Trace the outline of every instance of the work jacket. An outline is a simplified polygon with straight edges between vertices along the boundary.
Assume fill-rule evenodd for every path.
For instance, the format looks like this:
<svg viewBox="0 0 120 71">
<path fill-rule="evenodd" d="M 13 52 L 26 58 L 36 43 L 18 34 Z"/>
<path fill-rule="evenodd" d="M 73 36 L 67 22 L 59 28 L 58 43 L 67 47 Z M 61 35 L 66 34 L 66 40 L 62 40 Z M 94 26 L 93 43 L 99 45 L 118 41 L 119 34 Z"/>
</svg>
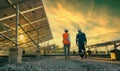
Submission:
<svg viewBox="0 0 120 71">
<path fill-rule="evenodd" d="M 81 32 L 77 34 L 76 37 L 76 44 L 82 44 L 85 45 L 83 44 L 87 42 L 87 41 L 85 33 Z"/>
<path fill-rule="evenodd" d="M 63 36 L 63 44 L 70 44 L 70 38 L 69 33 L 64 33 Z"/>
</svg>

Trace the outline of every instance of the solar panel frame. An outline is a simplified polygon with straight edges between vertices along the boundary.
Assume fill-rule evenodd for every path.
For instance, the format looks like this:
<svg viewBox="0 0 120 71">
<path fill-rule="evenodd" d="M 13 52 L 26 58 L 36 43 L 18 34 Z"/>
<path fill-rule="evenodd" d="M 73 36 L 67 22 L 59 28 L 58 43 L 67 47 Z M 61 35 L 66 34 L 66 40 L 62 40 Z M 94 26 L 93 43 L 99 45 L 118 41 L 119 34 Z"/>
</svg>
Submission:
<svg viewBox="0 0 120 71">
<path fill-rule="evenodd" d="M 20 6 L 20 11 L 19 9 L 20 15 L 20 24 L 19 22 L 20 26 L 25 30 L 23 31 L 19 26 L 19 30 L 22 30 L 22 32 L 20 31 L 18 31 L 19 33 L 18 37 L 20 37 L 20 35 L 25 35 L 26 39 L 27 38 L 27 42 L 20 43 L 20 40 L 18 44 L 22 47 L 26 47 L 25 46 L 21 44 L 27 44 L 28 40 L 35 48 L 34 44 L 31 43 L 34 41 L 36 44 L 38 40 L 39 42 L 40 40 L 40 43 L 51 40 L 52 39 L 53 39 L 52 33 L 50 27 L 45 11 L 42 1 L 43 0 L 19 0 Z M 7 47 L 7 48 L 14 47 L 12 46 L 15 44 L 10 41 L 7 39 L 13 40 L 11 41 L 15 42 L 15 39 L 13 37 L 15 37 L 16 33 L 15 35 L 16 19 L 16 10 L 13 6 L 17 4 L 16 0 L 4 0 L 0 0 L 0 3 L 2 3 L 0 6 L 0 23 L 1 23 L 7 26 L 8 28 L 8 30 L 4 29 L 0 27 L 0 34 L 4 35 L 9 39 L 3 38 L 5 37 L 0 37 L 0 43 L 4 43 L 4 44 L 0 44 L 0 48 Z M 12 38 L 7 32 L 9 32 L 14 35 L 13 36 Z M 32 40 L 33 38 L 33 41 L 32 41 L 27 37 L 31 37 Z M 4 45 L 5 43 L 10 46 L 4 46 Z M 10 1 L 13 3 L 11 5 L 9 2 Z M 27 33 L 28 35 L 25 34 Z M 37 38 L 40 37 L 39 39 Z M 39 32 L 39 36 L 38 34 Z M 14 44 L 12 45 L 10 44 Z"/>
</svg>

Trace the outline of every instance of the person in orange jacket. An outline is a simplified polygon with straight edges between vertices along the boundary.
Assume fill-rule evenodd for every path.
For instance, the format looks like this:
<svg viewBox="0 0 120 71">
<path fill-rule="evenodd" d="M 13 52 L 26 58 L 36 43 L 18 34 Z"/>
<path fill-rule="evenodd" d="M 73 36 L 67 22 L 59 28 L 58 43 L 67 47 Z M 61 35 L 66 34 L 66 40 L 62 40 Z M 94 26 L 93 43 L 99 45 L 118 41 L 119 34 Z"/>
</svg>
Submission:
<svg viewBox="0 0 120 71">
<path fill-rule="evenodd" d="M 69 59 L 70 53 L 70 43 L 71 45 L 70 40 L 70 36 L 68 32 L 68 29 L 65 29 L 64 31 L 65 33 L 63 35 L 63 43 L 64 47 L 65 59 Z"/>
</svg>

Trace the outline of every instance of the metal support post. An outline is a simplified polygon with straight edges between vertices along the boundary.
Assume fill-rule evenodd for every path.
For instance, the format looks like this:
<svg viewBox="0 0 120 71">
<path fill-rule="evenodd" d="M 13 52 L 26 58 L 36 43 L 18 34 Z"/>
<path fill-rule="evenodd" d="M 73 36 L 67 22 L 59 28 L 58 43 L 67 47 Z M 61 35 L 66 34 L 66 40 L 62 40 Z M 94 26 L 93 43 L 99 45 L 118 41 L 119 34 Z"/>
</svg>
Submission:
<svg viewBox="0 0 120 71">
<path fill-rule="evenodd" d="M 38 39 L 37 40 L 38 50 L 40 50 L 39 48 L 40 38 L 39 28 L 37 32 L 37 37 Z"/>
<path fill-rule="evenodd" d="M 106 47 L 106 54 L 108 54 L 108 44 Z"/>
<path fill-rule="evenodd" d="M 116 49 L 116 43 L 114 43 L 114 49 Z"/>
<path fill-rule="evenodd" d="M 16 44 L 16 48 L 18 48 L 18 31 L 19 19 L 19 1 L 16 6 L 17 10 L 16 8 L 16 40 L 15 38 Z"/>
</svg>

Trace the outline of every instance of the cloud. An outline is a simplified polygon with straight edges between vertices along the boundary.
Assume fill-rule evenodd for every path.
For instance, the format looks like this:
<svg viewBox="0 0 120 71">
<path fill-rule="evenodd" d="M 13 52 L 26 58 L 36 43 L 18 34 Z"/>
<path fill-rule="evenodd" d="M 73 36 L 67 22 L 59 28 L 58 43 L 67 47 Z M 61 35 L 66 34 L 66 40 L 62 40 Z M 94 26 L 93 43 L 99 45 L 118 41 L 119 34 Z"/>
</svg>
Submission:
<svg viewBox="0 0 120 71">
<path fill-rule="evenodd" d="M 100 42 L 104 40 L 105 41 L 113 40 L 116 39 L 120 39 L 119 34 L 120 36 L 120 27 L 119 29 L 120 23 L 120 15 L 118 15 L 120 11 L 120 10 L 115 10 L 118 9 L 120 6 L 116 1 L 114 2 L 110 0 L 110 2 L 103 0 L 99 1 L 101 0 L 69 0 L 70 1 L 66 0 L 44 0 L 44 3 L 45 7 L 49 22 L 50 22 L 51 29 L 54 36 L 54 38 L 55 40 L 52 41 L 58 40 L 60 42 L 56 42 L 59 44 L 62 45 L 61 42 L 62 38 L 62 34 L 63 34 L 65 28 L 68 28 L 71 35 L 71 37 L 73 45 L 75 45 L 75 37 L 77 32 L 76 32 L 78 28 L 81 28 L 83 32 L 85 32 L 88 38 L 88 44 L 91 44 Z M 112 6 L 111 8 L 112 4 L 118 4 L 113 7 Z"/>
</svg>

